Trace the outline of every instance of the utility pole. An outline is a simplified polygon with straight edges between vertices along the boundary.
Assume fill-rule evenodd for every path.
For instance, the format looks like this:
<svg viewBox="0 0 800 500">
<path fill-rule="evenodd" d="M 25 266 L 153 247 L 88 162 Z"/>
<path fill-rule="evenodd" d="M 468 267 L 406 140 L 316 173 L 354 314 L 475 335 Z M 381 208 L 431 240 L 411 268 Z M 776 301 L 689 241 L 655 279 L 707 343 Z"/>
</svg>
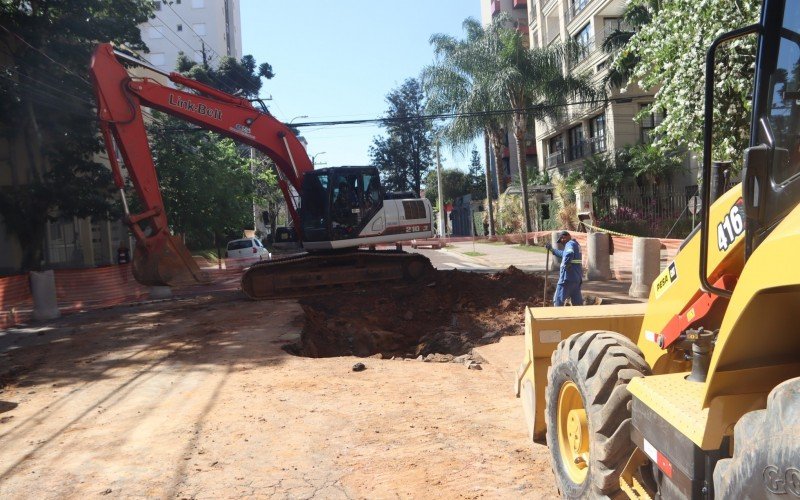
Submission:
<svg viewBox="0 0 800 500">
<path fill-rule="evenodd" d="M 445 220 L 443 197 L 442 172 L 440 157 L 440 143 L 437 138 L 436 145 L 436 153 L 437 175 L 438 195 L 439 227 L 439 236 L 444 239 L 445 236 Z"/>
<path fill-rule="evenodd" d="M 488 220 L 488 237 L 492 238 L 496 235 L 493 208 L 493 192 L 492 179 L 490 174 L 491 170 L 490 163 L 490 148 L 488 135 L 485 132 L 484 136 L 485 158 L 486 161 L 485 176 L 487 200 Z"/>
<path fill-rule="evenodd" d="M 201 42 L 201 47 L 203 63 L 204 68 L 208 69 L 208 62 L 206 50 L 204 41 L 202 39 Z"/>
</svg>

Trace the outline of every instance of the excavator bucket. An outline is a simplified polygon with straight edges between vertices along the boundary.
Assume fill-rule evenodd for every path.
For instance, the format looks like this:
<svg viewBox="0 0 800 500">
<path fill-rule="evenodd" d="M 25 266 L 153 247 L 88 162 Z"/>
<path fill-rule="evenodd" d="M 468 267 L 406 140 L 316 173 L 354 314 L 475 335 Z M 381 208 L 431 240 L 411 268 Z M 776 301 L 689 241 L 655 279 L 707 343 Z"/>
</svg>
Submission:
<svg viewBox="0 0 800 500">
<path fill-rule="evenodd" d="M 210 276 L 201 270 L 181 240 L 174 236 L 167 236 L 165 243 L 149 250 L 143 243 L 137 242 L 133 258 L 133 275 L 140 284 L 151 286 L 174 286 L 211 283 Z"/>
</svg>

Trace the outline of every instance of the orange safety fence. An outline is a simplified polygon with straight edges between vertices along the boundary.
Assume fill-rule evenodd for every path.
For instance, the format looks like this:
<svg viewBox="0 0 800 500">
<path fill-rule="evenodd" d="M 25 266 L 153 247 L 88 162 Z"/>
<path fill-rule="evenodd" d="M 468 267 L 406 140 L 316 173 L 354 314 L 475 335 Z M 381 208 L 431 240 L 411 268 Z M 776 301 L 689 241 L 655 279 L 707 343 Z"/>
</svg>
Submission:
<svg viewBox="0 0 800 500">
<path fill-rule="evenodd" d="M 149 298 L 150 287 L 139 284 L 133 277 L 131 264 L 85 269 L 63 269 L 54 271 L 56 294 L 58 306 L 62 313 L 70 313 L 85 310 L 95 309 L 133 302 L 140 302 Z M 33 303 L 28 274 L 0 278 L 0 329 L 5 329 L 30 320 L 33 309 Z M 219 291 L 234 290 L 239 289 L 242 272 L 241 268 L 235 269 L 211 269 L 207 270 L 212 279 L 212 283 L 173 288 L 173 297 L 184 297 Z"/>
<path fill-rule="evenodd" d="M 28 321 L 31 315 L 33 304 L 28 275 L 27 274 L 4 277 L 0 277 L 0 329 L 7 328 L 15 324 Z"/>
<path fill-rule="evenodd" d="M 59 307 L 63 312 L 68 312 L 114 305 L 133 300 L 140 300 L 148 296 L 149 288 L 138 283 L 133 276 L 131 264 L 127 264 L 87 269 L 71 269 L 55 270 L 55 276 L 56 294 Z"/>
</svg>

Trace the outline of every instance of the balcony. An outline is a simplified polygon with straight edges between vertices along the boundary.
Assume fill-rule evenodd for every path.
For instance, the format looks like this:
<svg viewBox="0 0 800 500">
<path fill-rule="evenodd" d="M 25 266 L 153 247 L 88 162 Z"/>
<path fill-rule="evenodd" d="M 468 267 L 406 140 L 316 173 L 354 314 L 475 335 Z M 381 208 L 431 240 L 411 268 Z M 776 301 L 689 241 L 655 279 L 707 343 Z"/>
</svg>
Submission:
<svg viewBox="0 0 800 500">
<path fill-rule="evenodd" d="M 513 0 L 513 7 L 514 9 L 521 8 L 526 8 L 527 6 L 527 0 Z"/>
<path fill-rule="evenodd" d="M 574 59 L 569 62 L 569 69 L 571 70 L 596 53 L 600 49 L 595 44 L 595 38 L 591 37 L 584 40 L 576 41 L 578 44 L 578 48 L 576 53 Z"/>
<path fill-rule="evenodd" d="M 605 136 L 599 136 L 590 139 L 587 141 L 589 146 L 590 153 L 593 154 L 603 153 L 607 151 L 607 144 Z"/>
<path fill-rule="evenodd" d="M 574 161 L 582 158 L 586 156 L 586 151 L 588 150 L 587 145 L 585 140 L 581 140 L 576 144 L 570 146 L 568 150 L 568 161 Z"/>
<path fill-rule="evenodd" d="M 491 15 L 494 16 L 501 12 L 501 7 L 500 0 L 491 0 L 491 6 L 490 4 L 491 11 Z"/>
<path fill-rule="evenodd" d="M 557 0 L 544 0 L 544 4 L 542 7 L 541 12 L 546 15 L 557 3 Z"/>
<path fill-rule="evenodd" d="M 546 164 L 547 168 L 553 168 L 559 165 L 566 163 L 566 159 L 564 151 L 557 151 L 547 156 L 546 160 Z"/>
<path fill-rule="evenodd" d="M 583 11 L 586 9 L 591 0 L 572 0 L 565 11 L 565 23 L 569 23 Z"/>
</svg>

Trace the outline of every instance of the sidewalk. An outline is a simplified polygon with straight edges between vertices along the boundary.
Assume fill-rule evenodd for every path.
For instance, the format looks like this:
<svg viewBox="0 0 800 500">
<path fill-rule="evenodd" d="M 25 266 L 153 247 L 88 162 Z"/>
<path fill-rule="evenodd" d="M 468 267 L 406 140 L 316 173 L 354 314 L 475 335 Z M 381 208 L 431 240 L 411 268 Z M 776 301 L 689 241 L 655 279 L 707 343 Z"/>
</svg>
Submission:
<svg viewBox="0 0 800 500">
<path fill-rule="evenodd" d="M 507 245 L 483 242 L 454 242 L 449 244 L 445 251 L 457 253 L 466 258 L 493 268 L 506 268 L 512 265 L 528 272 L 544 273 L 546 263 L 546 253 L 522 249 L 517 245 Z M 628 291 L 631 283 L 627 281 L 610 280 L 608 281 L 585 281 L 582 286 L 583 295 L 591 295 L 601 297 L 608 303 L 628 303 L 645 302 L 647 299 L 639 299 L 628 296 Z M 548 276 L 554 285 L 558 274 L 552 270 Z M 485 255 L 477 256 L 472 256 L 465 253 L 474 251 Z"/>
</svg>

